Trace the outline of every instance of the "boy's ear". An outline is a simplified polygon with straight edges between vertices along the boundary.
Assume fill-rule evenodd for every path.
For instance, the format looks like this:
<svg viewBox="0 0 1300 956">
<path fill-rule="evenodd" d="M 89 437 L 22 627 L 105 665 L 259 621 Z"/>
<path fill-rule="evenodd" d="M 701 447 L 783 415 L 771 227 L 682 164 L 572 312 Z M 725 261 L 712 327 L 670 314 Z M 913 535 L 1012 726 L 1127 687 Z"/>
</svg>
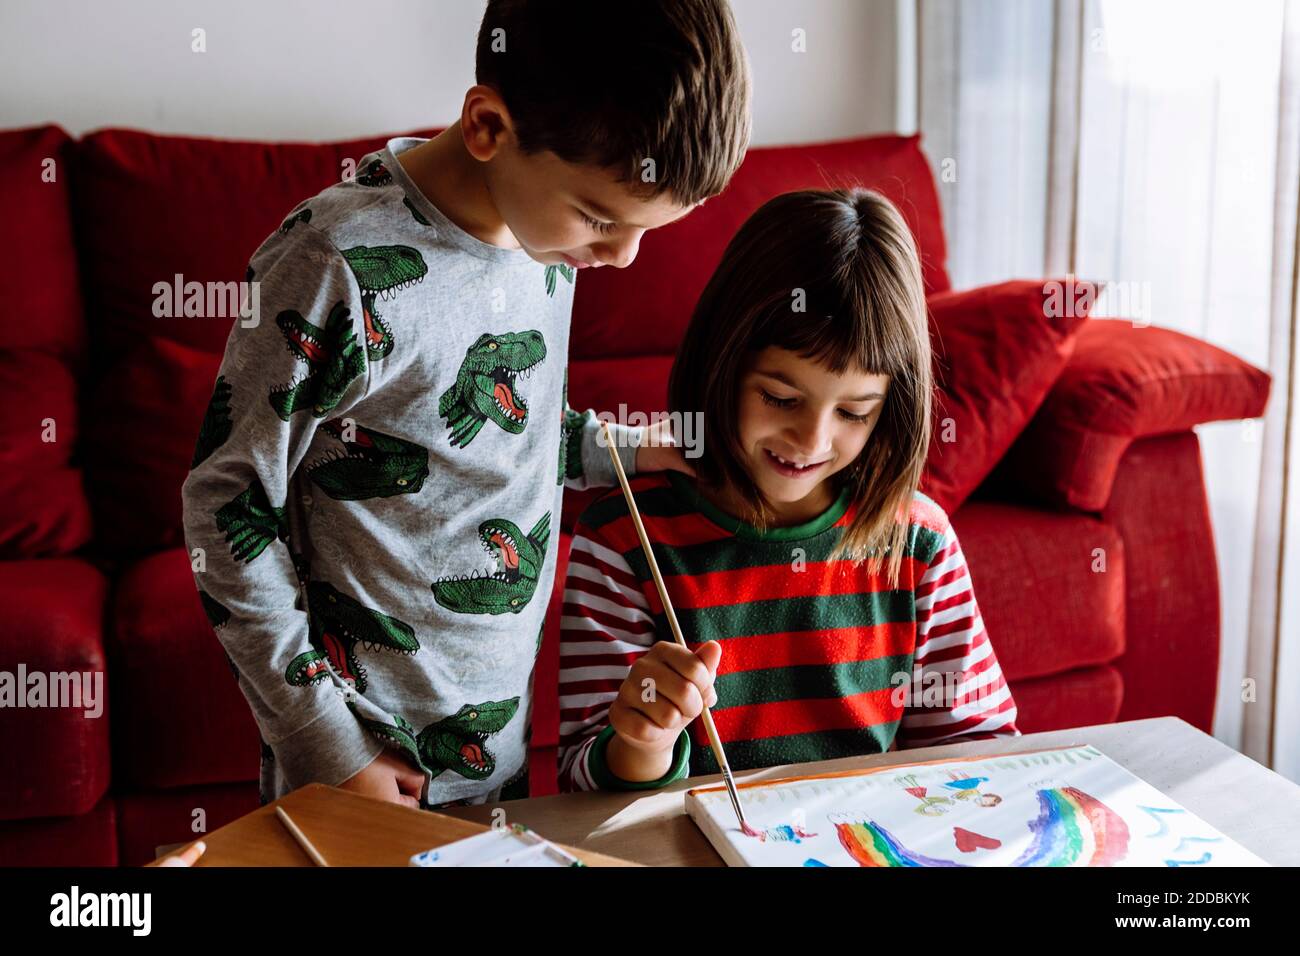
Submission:
<svg viewBox="0 0 1300 956">
<path fill-rule="evenodd" d="M 513 123 L 503 99 L 495 89 L 486 85 L 476 85 L 467 91 L 462 109 L 461 130 L 467 151 L 479 161 L 490 160 L 508 138 L 513 137 Z"/>
</svg>

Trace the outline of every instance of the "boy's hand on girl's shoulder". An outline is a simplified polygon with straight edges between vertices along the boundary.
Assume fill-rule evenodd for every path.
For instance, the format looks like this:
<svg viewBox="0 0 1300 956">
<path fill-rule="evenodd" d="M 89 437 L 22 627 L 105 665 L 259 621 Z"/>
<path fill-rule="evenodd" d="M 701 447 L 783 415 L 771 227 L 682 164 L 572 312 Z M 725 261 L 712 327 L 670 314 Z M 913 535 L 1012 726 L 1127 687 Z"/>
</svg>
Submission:
<svg viewBox="0 0 1300 956">
<path fill-rule="evenodd" d="M 674 470 L 696 477 L 694 469 L 685 459 L 673 433 L 671 419 L 661 419 L 652 425 L 646 426 L 642 440 L 636 451 L 635 468 L 637 473 L 653 471 Z"/>
<path fill-rule="evenodd" d="M 372 763 L 349 779 L 339 784 L 339 788 L 370 797 L 418 809 L 426 775 L 414 769 L 406 760 L 385 749 Z"/>
<path fill-rule="evenodd" d="M 672 642 L 660 641 L 634 663 L 610 707 L 609 722 L 615 733 L 607 747 L 606 762 L 614 776 L 632 782 L 654 780 L 664 775 L 671 765 L 673 750 L 680 732 L 708 706 L 715 704 L 717 699 L 713 684 L 721 654 L 721 645 L 715 641 L 706 642 L 694 651 Z"/>
</svg>

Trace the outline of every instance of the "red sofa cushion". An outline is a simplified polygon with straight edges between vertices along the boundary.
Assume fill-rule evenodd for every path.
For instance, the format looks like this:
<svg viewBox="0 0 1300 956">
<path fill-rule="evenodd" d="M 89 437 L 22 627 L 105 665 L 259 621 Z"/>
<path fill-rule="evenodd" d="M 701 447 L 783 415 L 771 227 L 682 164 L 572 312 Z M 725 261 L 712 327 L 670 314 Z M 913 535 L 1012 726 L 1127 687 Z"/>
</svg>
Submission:
<svg viewBox="0 0 1300 956">
<path fill-rule="evenodd" d="M 257 778 L 259 758 L 257 727 L 220 643 L 203 612 L 185 550 L 171 548 L 123 568 L 118 577 L 109 614 L 109 650 L 114 682 L 114 767 L 117 786 L 168 787 L 244 781 Z"/>
<path fill-rule="evenodd" d="M 218 372 L 221 356 L 155 336 L 144 336 L 103 374 L 86 405 L 86 457 L 101 463 L 120 461 L 120 466 L 95 468 L 89 490 L 96 517 L 96 541 L 119 557 L 183 545 L 181 488 L 189 469 L 200 425 Z"/>
<path fill-rule="evenodd" d="M 965 291 L 942 293 L 928 298 L 936 379 L 933 431 L 921 488 L 951 515 L 992 471 L 1038 409 L 1069 358 L 1077 328 L 1086 316 L 1086 309 L 1074 307 L 1077 300 L 1091 306 L 1092 286 L 1062 280 L 1058 285 L 1036 280 L 1006 282 Z"/>
<path fill-rule="evenodd" d="M 384 136 L 322 144 L 245 142 L 161 135 L 111 128 L 86 135 L 76 146 L 73 209 L 86 284 L 93 291 L 86 304 L 92 338 L 112 347 L 114 357 L 142 335 L 158 335 L 217 354 L 223 351 L 231 322 L 230 318 L 158 318 L 153 315 L 154 284 L 180 274 L 189 282 L 242 280 L 251 254 L 282 221 L 291 207 L 342 178 L 343 162 L 382 146 L 389 137 Z"/>
<path fill-rule="evenodd" d="M 75 373 L 84 357 L 84 328 L 68 196 L 70 137 L 55 125 L 0 133 L 0 207 L 10 228 L 0 229 L 0 256 L 9 267 L 0 272 L 0 296 L 5 312 L 0 360 L 0 392 L 6 399 L 0 410 L 0 511 L 0 560 L 66 555 L 81 547 L 92 536 L 90 510 L 83 490 L 80 471 L 71 464 L 78 431 Z M 53 420 L 54 441 L 45 440 L 45 420 Z"/>
<path fill-rule="evenodd" d="M 916 238 L 922 260 L 927 293 L 949 289 L 940 206 L 933 176 L 917 136 L 890 135 L 811 145 L 752 148 L 726 190 L 678 222 L 643 236 L 637 258 L 628 268 L 585 270 L 576 283 L 570 356 L 584 358 L 675 353 L 700 293 L 723 255 L 724 248 L 747 217 L 772 196 L 798 189 L 860 185 L 879 190 L 898 206 Z"/>
<path fill-rule="evenodd" d="M 1127 721 L 1174 714 L 1208 734 L 1212 734 L 1220 650 L 1220 602 L 1219 571 L 1198 436 L 1191 430 L 1136 440 L 1123 455 L 1101 519 L 1125 539 L 1126 585 L 1125 623 L 1127 651 L 1117 665 L 1124 680 L 1125 695 L 1119 719 Z"/>
<path fill-rule="evenodd" d="M 141 866 L 155 859 L 158 846 L 192 841 L 260 808 L 258 783 L 250 782 L 159 790 L 122 794 L 116 798 L 121 867 Z M 204 824 L 206 829 L 195 831 L 195 824 Z M 195 810 L 203 810 L 203 816 L 196 819 Z"/>
<path fill-rule="evenodd" d="M 116 803 L 112 796 L 106 795 L 91 810 L 80 815 L 0 823 L 0 867 L 106 867 L 119 865 Z"/>
<path fill-rule="evenodd" d="M 1093 319 L 1084 324 L 1077 337 L 1074 354 L 1031 423 L 1011 449 L 994 477 L 994 482 L 1053 505 L 1099 513 L 1107 504 L 1122 456 L 1135 439 L 1187 430 L 1202 422 L 1260 417 L 1266 408 L 1271 385 L 1271 376 L 1232 354 L 1193 337 L 1158 327 L 1134 327 L 1130 321 Z"/>
<path fill-rule="evenodd" d="M 0 561 L 69 555 L 90 539 L 92 529 L 91 512 L 85 491 L 82 472 L 70 462 L 79 433 L 78 386 L 73 369 L 60 357 L 37 349 L 0 349 L 0 485 Z"/>
<path fill-rule="evenodd" d="M 1011 682 L 1011 690 L 1017 705 L 1017 727 L 1025 734 L 1038 733 L 1117 722 L 1119 717 L 1126 687 L 1118 670 L 1114 665 L 1103 665 L 1032 680 Z M 1080 737 L 1079 743 L 1088 743 L 1087 737 Z"/>
<path fill-rule="evenodd" d="M 20 663 L 28 675 L 44 673 L 48 688 L 51 674 L 92 674 L 99 675 L 101 696 L 96 707 L 81 706 L 5 707 L 3 711 L 3 742 L 0 757 L 0 820 L 80 814 L 91 810 L 105 794 L 110 778 L 110 697 L 118 691 L 108 683 L 102 628 L 109 584 L 98 569 L 78 558 L 54 558 L 40 560 L 0 561 L 0 606 L 6 611 L 0 625 L 0 669 L 17 677 Z"/>
<path fill-rule="evenodd" d="M 1088 515 L 1055 513 L 996 502 L 972 500 L 951 518 L 968 561 L 973 587 L 982 618 L 1006 678 L 1019 681 L 1112 662 L 1125 653 L 1125 618 L 1127 577 L 1124 542 L 1115 528 Z"/>
</svg>

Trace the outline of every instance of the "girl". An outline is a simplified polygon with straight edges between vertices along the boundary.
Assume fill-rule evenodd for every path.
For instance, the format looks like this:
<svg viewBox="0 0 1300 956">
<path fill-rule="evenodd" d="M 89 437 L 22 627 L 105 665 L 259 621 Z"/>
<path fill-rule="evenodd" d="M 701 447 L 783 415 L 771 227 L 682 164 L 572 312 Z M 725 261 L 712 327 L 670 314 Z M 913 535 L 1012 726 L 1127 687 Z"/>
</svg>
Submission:
<svg viewBox="0 0 1300 956">
<path fill-rule="evenodd" d="M 700 724 L 691 722 L 709 705 L 732 767 L 736 770 L 1016 734 L 1016 709 L 981 620 L 962 552 L 944 510 L 918 491 L 931 429 L 931 354 L 920 267 L 909 229 L 889 201 L 866 189 L 786 193 L 761 206 L 734 237 L 696 307 L 670 376 L 669 405 L 676 414 L 702 414 L 705 441 L 695 480 L 674 471 L 636 477 L 630 482 L 689 649 L 674 644 L 622 493 L 609 492 L 584 513 L 575 530 L 562 613 L 560 680 L 560 780 L 562 789 L 645 789 L 719 769 Z"/>
</svg>

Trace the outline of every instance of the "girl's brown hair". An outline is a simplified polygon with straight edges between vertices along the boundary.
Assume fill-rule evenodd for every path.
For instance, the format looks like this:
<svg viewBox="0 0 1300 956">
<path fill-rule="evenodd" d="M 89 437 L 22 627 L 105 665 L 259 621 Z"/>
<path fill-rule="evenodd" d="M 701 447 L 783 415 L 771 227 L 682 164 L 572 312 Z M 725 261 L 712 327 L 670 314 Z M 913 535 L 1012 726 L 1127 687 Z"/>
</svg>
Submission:
<svg viewBox="0 0 1300 956">
<path fill-rule="evenodd" d="M 834 552 L 859 562 L 870 557 L 874 570 L 887 552 L 889 584 L 895 588 L 907 540 L 909 506 L 921 479 L 931 431 L 932 364 L 925 300 L 917 251 L 907 225 L 895 207 L 879 193 L 863 189 L 794 191 L 774 198 L 757 210 L 734 236 L 697 304 L 669 378 L 669 406 L 677 414 L 703 413 L 704 454 L 693 463 L 702 484 L 713 487 L 730 486 L 751 512 L 743 518 L 760 529 L 771 523 L 770 507 L 743 467 L 735 411 L 740 382 L 758 351 L 774 345 L 819 362 L 838 374 L 856 365 L 869 374 L 889 375 L 890 382 L 877 425 L 856 462 L 833 477 L 840 490 L 848 484 L 856 512 Z"/>
</svg>

